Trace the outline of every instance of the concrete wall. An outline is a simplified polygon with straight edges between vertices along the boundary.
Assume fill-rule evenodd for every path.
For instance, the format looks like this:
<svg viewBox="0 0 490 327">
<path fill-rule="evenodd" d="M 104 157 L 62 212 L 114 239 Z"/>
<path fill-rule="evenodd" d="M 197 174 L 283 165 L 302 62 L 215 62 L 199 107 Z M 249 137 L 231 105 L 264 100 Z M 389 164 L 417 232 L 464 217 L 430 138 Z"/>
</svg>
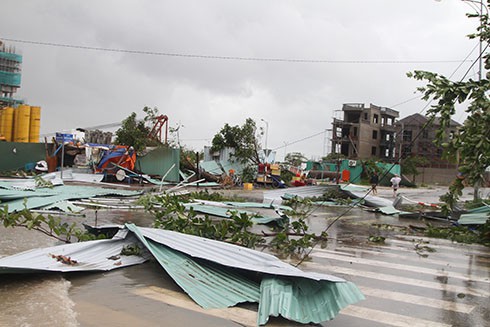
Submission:
<svg viewBox="0 0 490 327">
<path fill-rule="evenodd" d="M 429 185 L 432 184 L 449 185 L 455 178 L 457 174 L 457 169 L 428 168 L 420 167 L 418 170 L 420 174 L 415 177 L 415 183 L 418 185 L 425 184 Z M 407 178 L 411 179 L 413 176 L 406 175 Z"/>
<path fill-rule="evenodd" d="M 46 159 L 45 148 L 44 143 L 29 143 L 7 142 L 0 142 L 0 171 L 10 171 L 20 169 L 24 169 L 25 165 L 29 163 L 35 163 L 38 161 Z"/>
</svg>

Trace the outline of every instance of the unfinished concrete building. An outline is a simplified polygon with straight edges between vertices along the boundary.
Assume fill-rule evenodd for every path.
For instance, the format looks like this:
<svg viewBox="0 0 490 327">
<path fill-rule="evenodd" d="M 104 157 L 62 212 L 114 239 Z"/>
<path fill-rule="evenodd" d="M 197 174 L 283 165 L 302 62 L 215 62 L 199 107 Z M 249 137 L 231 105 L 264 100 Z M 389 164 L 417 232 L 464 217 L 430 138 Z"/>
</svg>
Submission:
<svg viewBox="0 0 490 327">
<path fill-rule="evenodd" d="M 364 104 L 356 103 L 343 104 L 342 110 L 343 114 L 343 119 L 334 118 L 333 122 L 332 145 L 332 152 L 341 154 L 350 159 L 364 159 L 373 158 L 380 159 L 386 162 L 395 162 L 396 134 L 396 129 L 395 122 L 399 115 L 398 111 L 385 107 L 381 107 L 371 104 L 367 108 Z"/>
<path fill-rule="evenodd" d="M 21 78 L 21 70 L 22 56 L 16 53 L 15 48 L 11 47 L 8 47 L 0 41 L 0 108 L 7 106 L 12 106 L 21 102 L 13 98 L 14 94 L 20 86 Z"/>
<path fill-rule="evenodd" d="M 428 167 L 437 168 L 455 168 L 455 162 L 450 162 L 442 158 L 443 149 L 435 144 L 434 141 L 436 138 L 436 131 L 440 126 L 440 120 L 436 117 L 433 122 L 429 125 L 429 119 L 423 115 L 416 113 L 399 120 L 396 125 L 399 132 L 397 152 L 397 156 L 401 155 L 402 159 L 411 156 L 419 156 L 428 159 Z M 461 126 L 458 122 L 451 120 L 450 125 L 446 131 L 447 138 L 451 138 L 457 131 L 459 126 Z"/>
</svg>

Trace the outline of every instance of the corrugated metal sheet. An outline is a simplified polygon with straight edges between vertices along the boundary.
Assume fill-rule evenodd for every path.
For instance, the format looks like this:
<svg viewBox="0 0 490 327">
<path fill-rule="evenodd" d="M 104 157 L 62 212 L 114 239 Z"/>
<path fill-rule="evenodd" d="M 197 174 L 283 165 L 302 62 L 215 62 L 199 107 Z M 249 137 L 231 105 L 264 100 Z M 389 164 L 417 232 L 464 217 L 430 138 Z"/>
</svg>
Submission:
<svg viewBox="0 0 490 327">
<path fill-rule="evenodd" d="M 143 236 L 147 238 L 176 250 L 187 254 L 195 258 L 199 258 L 211 261 L 229 267 L 270 274 L 283 276 L 300 277 L 316 280 L 327 280 L 335 282 L 345 282 L 345 279 L 330 275 L 311 272 L 305 272 L 282 261 L 272 255 L 247 248 L 227 243 L 171 231 L 151 228 L 138 227 L 132 224 L 126 224 L 127 228 L 132 231 L 137 228 Z"/>
<path fill-rule="evenodd" d="M 252 302 L 256 294 L 255 283 L 246 280 L 246 275 L 238 274 L 240 269 L 252 272 L 263 273 L 260 289 L 258 324 L 266 324 L 270 315 L 276 316 L 281 315 L 285 318 L 303 323 L 313 322 L 317 323 L 334 318 L 342 308 L 364 299 L 363 295 L 354 284 L 334 276 L 310 272 L 304 272 L 297 268 L 283 262 L 271 255 L 264 253 L 230 244 L 164 230 L 158 230 L 146 228 L 139 228 L 130 224 L 125 226 L 141 237 L 171 248 L 188 256 L 185 261 L 172 268 L 169 272 L 176 281 L 196 302 L 204 307 L 219 307 L 245 298 Z M 224 267 L 212 265 L 204 269 L 196 263 L 207 265 L 206 261 L 196 260 L 203 259 Z M 171 265 L 176 260 L 165 256 L 163 266 Z M 237 275 L 230 278 L 226 267 L 232 268 Z M 152 251 L 157 258 L 162 254 Z M 192 263 L 187 262 L 188 258 L 194 258 Z"/>
<path fill-rule="evenodd" d="M 223 174 L 223 171 L 216 161 L 212 160 L 210 161 L 206 161 L 202 162 L 199 164 L 200 168 L 209 173 L 215 175 L 219 175 Z"/>
<path fill-rule="evenodd" d="M 0 259 L 0 273 L 5 273 L 50 271 L 63 272 L 109 270 L 143 262 L 150 252 L 175 281 L 199 304 L 205 308 L 219 308 L 231 306 L 243 302 L 259 302 L 259 324 L 265 324 L 270 315 L 281 315 L 288 319 L 303 322 L 319 322 L 332 319 L 340 309 L 365 298 L 355 285 L 335 276 L 310 272 L 304 272 L 268 254 L 226 243 L 170 231 L 148 228 L 140 228 L 132 224 L 126 224 L 126 229 L 122 230 L 112 239 L 69 244 L 29 251 L 16 255 Z M 138 244 L 142 249 L 142 256 L 125 256 L 119 255 L 124 246 Z M 74 264 L 65 264 L 58 261 L 54 256 L 62 255 L 78 262 Z M 262 278 L 260 289 L 257 281 L 249 277 Z M 243 271 L 253 272 L 262 274 L 250 274 Z"/>
<path fill-rule="evenodd" d="M 267 224 L 274 221 L 279 221 L 283 219 L 283 218 L 279 216 L 273 217 L 266 217 L 259 214 L 255 212 L 242 210 L 230 207 L 223 207 L 211 206 L 193 203 L 186 203 L 184 205 L 187 210 L 191 209 L 197 212 L 209 215 L 225 218 L 230 218 L 232 215 L 231 211 L 235 211 L 240 214 L 244 213 L 250 216 L 257 215 L 259 216 L 251 218 L 252 221 L 257 224 Z"/>
<path fill-rule="evenodd" d="M 37 189 L 34 191 L 24 190 L 19 190 L 15 200 L 5 201 L 0 205 L 8 205 L 9 212 L 20 211 L 27 207 L 27 209 L 33 209 L 48 206 L 63 201 L 76 199 L 91 198 L 101 196 L 132 196 L 141 194 L 143 192 L 139 191 L 121 190 L 97 187 L 83 186 L 62 185 L 51 188 L 43 188 Z M 23 201 L 25 197 L 27 201 Z"/>
<path fill-rule="evenodd" d="M 479 212 L 473 213 L 461 214 L 460 218 L 457 222 L 461 225 L 482 225 L 486 223 L 486 221 L 490 219 L 490 211 L 488 212 Z"/>
<path fill-rule="evenodd" d="M 55 272 L 98 271 L 106 271 L 131 265 L 143 263 L 148 257 L 148 253 L 135 236 L 131 234 L 124 239 L 118 238 L 109 239 L 67 244 L 39 249 L 35 249 L 4 258 L 0 258 L 0 273 L 21 273 L 44 272 L 48 271 Z M 139 244 L 142 250 L 143 256 L 126 256 L 120 255 L 122 248 L 131 244 Z M 51 256 L 63 255 L 77 261 L 75 265 L 64 264 Z M 114 256 L 120 256 L 118 260 L 108 259 Z"/>
<path fill-rule="evenodd" d="M 237 303 L 250 302 L 258 302 L 260 295 L 260 288 L 258 283 L 247 278 L 231 270 L 225 269 L 211 262 L 196 260 L 187 255 L 167 247 L 159 243 L 147 239 L 142 235 L 137 228 L 130 228 L 147 247 L 160 264 L 181 288 L 197 303 L 204 308 L 208 309 L 213 308 L 222 308 L 236 305 Z"/>
<path fill-rule="evenodd" d="M 317 281 L 305 279 L 280 279 L 272 277 L 265 277 L 261 283 L 261 296 L 259 304 L 258 317 L 258 325 L 262 325 L 266 324 L 270 316 L 283 316 L 284 318 L 306 324 L 309 323 L 320 323 L 334 318 L 342 308 L 365 299 L 352 282 L 336 283 L 325 281 Z"/>
<path fill-rule="evenodd" d="M 296 196 L 300 198 L 306 198 L 319 197 L 326 193 L 328 189 L 337 186 L 305 186 L 301 187 L 293 187 L 285 189 L 280 189 L 264 191 L 263 194 L 264 199 L 263 202 L 265 203 L 272 204 L 270 203 L 278 204 L 282 202 L 282 196 L 286 195 Z"/>
<path fill-rule="evenodd" d="M 178 168 L 180 165 L 180 148 L 157 147 L 146 154 L 146 155 L 137 157 L 136 167 L 145 174 L 152 175 L 166 176 L 165 180 L 169 182 L 179 183 L 179 172 Z"/>
</svg>

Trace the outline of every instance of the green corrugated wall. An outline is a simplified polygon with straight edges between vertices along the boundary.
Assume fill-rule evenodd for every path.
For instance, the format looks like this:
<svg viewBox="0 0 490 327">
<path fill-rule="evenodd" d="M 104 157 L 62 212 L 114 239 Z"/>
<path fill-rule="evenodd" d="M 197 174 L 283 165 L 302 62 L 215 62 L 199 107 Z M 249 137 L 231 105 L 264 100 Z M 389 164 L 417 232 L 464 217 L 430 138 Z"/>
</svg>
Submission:
<svg viewBox="0 0 490 327">
<path fill-rule="evenodd" d="M 29 143 L 7 142 L 0 142 L 0 171 L 7 171 L 20 169 L 24 169 L 25 165 L 29 163 L 35 163 L 41 160 L 45 160 L 45 145 L 42 143 Z"/>
<path fill-rule="evenodd" d="M 166 181 L 175 182 L 179 182 L 180 149 L 175 149 L 164 147 L 158 147 L 150 152 L 144 156 L 138 156 L 136 164 L 136 169 L 141 171 L 145 174 L 151 175 L 164 176 L 171 167 L 175 164 L 174 168 L 169 172 L 165 179 Z"/>
</svg>

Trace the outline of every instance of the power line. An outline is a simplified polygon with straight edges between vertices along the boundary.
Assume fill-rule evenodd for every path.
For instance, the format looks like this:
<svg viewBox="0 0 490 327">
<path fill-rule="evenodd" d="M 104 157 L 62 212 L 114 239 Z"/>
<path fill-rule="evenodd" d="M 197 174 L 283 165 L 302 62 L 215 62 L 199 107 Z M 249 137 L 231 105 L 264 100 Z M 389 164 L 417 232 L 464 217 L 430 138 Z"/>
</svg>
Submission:
<svg viewBox="0 0 490 327">
<path fill-rule="evenodd" d="M 1 40 L 18 43 L 38 45 L 54 47 L 67 48 L 96 51 L 123 53 L 142 55 L 162 56 L 201 59 L 240 61 L 275 62 L 300 63 L 306 63 L 341 64 L 406 64 L 449 63 L 460 62 L 460 60 L 339 60 L 317 59 L 287 58 L 246 57 L 236 56 L 212 55 L 204 55 L 200 54 L 163 52 L 143 50 L 135 50 L 111 48 L 88 46 L 49 42 L 25 40 L 6 38 L 0 38 Z"/>
</svg>

